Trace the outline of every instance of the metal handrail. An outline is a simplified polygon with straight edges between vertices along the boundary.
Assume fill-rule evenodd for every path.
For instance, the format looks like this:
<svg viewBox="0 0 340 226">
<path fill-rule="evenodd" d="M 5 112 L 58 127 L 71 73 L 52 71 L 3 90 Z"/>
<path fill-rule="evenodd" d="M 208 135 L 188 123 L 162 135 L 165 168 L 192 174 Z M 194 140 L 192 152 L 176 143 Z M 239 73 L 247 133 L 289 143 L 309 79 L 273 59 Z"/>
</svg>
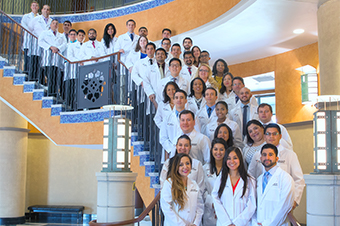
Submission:
<svg viewBox="0 0 340 226">
<path fill-rule="evenodd" d="M 291 222 L 293 226 L 301 226 L 298 222 L 294 216 L 292 212 L 289 212 L 288 214 L 288 218 L 290 222 Z"/>
<path fill-rule="evenodd" d="M 94 220 L 89 223 L 90 226 L 111 226 L 126 225 L 140 222 L 148 215 L 151 210 L 153 211 L 153 216 L 156 211 L 159 211 L 159 209 L 157 210 L 156 208 L 159 203 L 160 199 L 160 191 L 154 199 L 142 213 L 136 218 L 122 221 L 118 222 L 108 223 L 97 223 L 97 220 Z M 153 225 L 159 225 L 155 222 L 154 222 L 155 224 Z M 157 220 L 156 218 L 152 220 Z"/>
</svg>

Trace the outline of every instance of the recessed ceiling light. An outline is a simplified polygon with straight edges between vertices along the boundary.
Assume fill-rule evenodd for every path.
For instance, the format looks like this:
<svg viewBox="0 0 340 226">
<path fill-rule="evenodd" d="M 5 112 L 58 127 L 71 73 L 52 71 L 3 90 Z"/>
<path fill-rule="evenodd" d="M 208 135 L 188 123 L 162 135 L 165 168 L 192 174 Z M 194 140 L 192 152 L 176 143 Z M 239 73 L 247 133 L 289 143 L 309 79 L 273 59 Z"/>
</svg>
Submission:
<svg viewBox="0 0 340 226">
<path fill-rule="evenodd" d="M 296 29 L 292 32 L 295 34 L 300 34 L 304 33 L 304 29 Z"/>
</svg>

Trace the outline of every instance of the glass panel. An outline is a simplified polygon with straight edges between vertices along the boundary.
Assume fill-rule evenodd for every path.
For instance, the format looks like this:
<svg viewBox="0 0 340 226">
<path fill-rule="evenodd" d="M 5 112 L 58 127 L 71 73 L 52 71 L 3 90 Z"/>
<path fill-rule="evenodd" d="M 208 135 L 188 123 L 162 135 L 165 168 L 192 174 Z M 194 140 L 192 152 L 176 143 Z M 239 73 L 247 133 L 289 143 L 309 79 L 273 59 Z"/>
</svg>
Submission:
<svg viewBox="0 0 340 226">
<path fill-rule="evenodd" d="M 109 134 L 109 125 L 108 124 L 104 124 L 104 130 L 103 134 L 104 136 L 108 136 Z"/>
<path fill-rule="evenodd" d="M 125 149 L 125 139 L 123 138 L 117 138 L 117 149 Z"/>
<path fill-rule="evenodd" d="M 123 124 L 118 124 L 117 127 L 117 135 L 120 136 L 125 136 L 125 125 Z"/>
<path fill-rule="evenodd" d="M 326 130 L 326 123 L 325 118 L 317 118 L 317 132 L 325 132 Z"/>
<path fill-rule="evenodd" d="M 128 162 L 131 163 L 131 152 L 129 152 L 128 158 Z"/>
<path fill-rule="evenodd" d="M 103 168 L 108 168 L 108 164 L 103 164 Z"/>
<path fill-rule="evenodd" d="M 315 160 L 315 151 L 313 149 L 313 162 L 316 163 Z M 314 166 L 314 171 L 316 167 L 315 168 L 315 163 Z"/>
<path fill-rule="evenodd" d="M 108 143 L 109 139 L 107 138 L 103 138 L 103 149 L 108 149 Z"/>
<path fill-rule="evenodd" d="M 340 148 L 340 134 L 337 134 L 337 147 Z"/>
<path fill-rule="evenodd" d="M 340 151 L 338 148 L 337 154 L 337 158 L 338 170 L 340 170 Z"/>
<path fill-rule="evenodd" d="M 326 150 L 321 150 L 319 149 L 317 153 L 318 165 L 318 169 L 325 170 L 326 168 L 326 158 L 327 160 Z"/>
<path fill-rule="evenodd" d="M 336 119 L 337 125 L 337 131 L 340 132 L 340 118 L 339 118 L 340 116 L 340 112 L 337 112 L 337 121 Z"/>
<path fill-rule="evenodd" d="M 124 151 L 117 151 L 117 163 L 124 163 Z"/>
<path fill-rule="evenodd" d="M 326 135 L 324 134 L 318 134 L 317 137 L 317 147 L 321 147 L 325 148 L 326 146 Z"/>
<path fill-rule="evenodd" d="M 108 151 L 103 151 L 103 161 L 104 163 L 108 163 Z"/>
</svg>

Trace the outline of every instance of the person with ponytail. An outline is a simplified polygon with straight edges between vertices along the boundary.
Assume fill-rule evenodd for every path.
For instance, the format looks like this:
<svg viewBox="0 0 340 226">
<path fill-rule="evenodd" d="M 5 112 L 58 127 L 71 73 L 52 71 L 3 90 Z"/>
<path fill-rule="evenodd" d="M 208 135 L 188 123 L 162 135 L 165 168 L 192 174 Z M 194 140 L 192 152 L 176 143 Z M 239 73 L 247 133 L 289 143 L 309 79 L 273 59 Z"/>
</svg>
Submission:
<svg viewBox="0 0 340 226">
<path fill-rule="evenodd" d="M 192 160 L 190 156 L 184 153 L 180 153 L 175 156 L 172 164 L 170 174 L 168 178 L 164 183 L 163 187 L 161 191 L 161 199 L 160 197 L 161 208 L 164 214 L 165 218 L 164 222 L 164 226 L 171 226 L 175 225 L 182 226 L 199 226 L 202 219 L 204 205 L 203 204 L 202 195 L 198 186 L 196 182 L 191 180 L 188 176 L 190 174 L 192 165 Z"/>
<path fill-rule="evenodd" d="M 248 175 L 244 165 L 242 154 L 240 149 L 236 147 L 231 147 L 227 149 L 223 162 L 222 171 L 216 181 L 212 192 L 212 196 L 217 217 L 217 226 L 221 225 L 238 226 L 246 226 L 251 225 L 251 221 L 256 209 L 256 184 L 255 179 Z"/>
</svg>

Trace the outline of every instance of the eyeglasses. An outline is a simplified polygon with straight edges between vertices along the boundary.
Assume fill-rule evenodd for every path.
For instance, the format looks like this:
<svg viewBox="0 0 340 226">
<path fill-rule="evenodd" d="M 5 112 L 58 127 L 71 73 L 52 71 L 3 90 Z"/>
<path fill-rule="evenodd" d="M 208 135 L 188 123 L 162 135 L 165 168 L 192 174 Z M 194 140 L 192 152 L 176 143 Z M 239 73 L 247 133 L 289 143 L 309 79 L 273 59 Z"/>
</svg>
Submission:
<svg viewBox="0 0 340 226">
<path fill-rule="evenodd" d="M 178 64 L 171 64 L 170 67 L 177 67 L 177 68 L 181 66 Z"/>
<path fill-rule="evenodd" d="M 200 69 L 199 72 L 204 72 L 208 73 L 209 71 L 208 70 Z"/>
<path fill-rule="evenodd" d="M 266 132 L 265 135 L 268 136 L 276 136 L 280 134 L 277 132 L 272 133 L 268 132 Z"/>
</svg>

